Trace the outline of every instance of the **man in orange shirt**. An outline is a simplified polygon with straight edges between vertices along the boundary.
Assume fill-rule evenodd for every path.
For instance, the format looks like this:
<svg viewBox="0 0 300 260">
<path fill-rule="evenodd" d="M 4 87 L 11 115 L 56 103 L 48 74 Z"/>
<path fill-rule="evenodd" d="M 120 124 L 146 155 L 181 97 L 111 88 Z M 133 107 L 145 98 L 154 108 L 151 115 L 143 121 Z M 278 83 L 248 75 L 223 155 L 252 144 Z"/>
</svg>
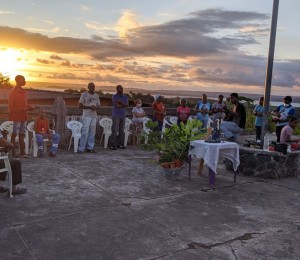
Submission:
<svg viewBox="0 0 300 260">
<path fill-rule="evenodd" d="M 13 130 L 11 138 L 11 142 L 15 145 L 15 141 L 17 134 L 19 137 L 20 153 L 20 157 L 29 157 L 25 153 L 25 143 L 24 141 L 27 122 L 27 111 L 33 109 L 27 103 L 27 98 L 26 91 L 21 87 L 26 85 L 25 77 L 21 75 L 15 76 L 16 86 L 11 90 L 8 101 L 9 105 L 9 120 L 13 121 Z M 15 152 L 14 149 L 12 150 L 13 156 L 15 156 Z"/>
<path fill-rule="evenodd" d="M 152 104 L 153 114 L 153 120 L 154 122 L 158 122 L 158 130 L 161 131 L 162 131 L 163 125 L 163 121 L 166 114 L 165 107 L 160 94 L 159 94 L 154 97 L 155 98 L 155 102 Z"/>
</svg>

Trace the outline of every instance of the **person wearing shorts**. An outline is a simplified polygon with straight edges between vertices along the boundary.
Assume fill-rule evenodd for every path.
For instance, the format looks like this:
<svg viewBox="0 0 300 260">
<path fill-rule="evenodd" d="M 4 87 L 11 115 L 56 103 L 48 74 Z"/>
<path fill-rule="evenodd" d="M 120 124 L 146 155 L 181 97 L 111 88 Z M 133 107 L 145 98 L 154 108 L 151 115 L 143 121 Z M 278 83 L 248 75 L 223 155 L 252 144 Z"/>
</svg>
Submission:
<svg viewBox="0 0 300 260">
<path fill-rule="evenodd" d="M 20 157 L 29 157 L 25 153 L 25 142 L 24 142 L 26 130 L 27 121 L 28 117 L 27 115 L 27 111 L 33 109 L 27 102 L 27 96 L 26 92 L 22 87 L 26 85 L 25 77 L 21 75 L 18 75 L 15 77 L 16 85 L 11 91 L 9 95 L 8 106 L 9 104 L 9 120 L 13 121 L 13 130 L 11 138 L 11 143 L 14 144 L 12 151 L 13 156 L 16 156 L 15 151 L 15 146 L 16 146 L 15 141 L 17 136 L 19 137 Z"/>
</svg>

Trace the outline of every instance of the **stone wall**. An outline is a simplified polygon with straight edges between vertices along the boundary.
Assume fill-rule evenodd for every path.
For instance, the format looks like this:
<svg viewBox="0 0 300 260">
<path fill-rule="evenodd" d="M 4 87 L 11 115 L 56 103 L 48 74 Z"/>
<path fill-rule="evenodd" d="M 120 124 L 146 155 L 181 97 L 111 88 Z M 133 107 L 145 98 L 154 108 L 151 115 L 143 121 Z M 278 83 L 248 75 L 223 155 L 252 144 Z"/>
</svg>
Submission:
<svg viewBox="0 0 300 260">
<path fill-rule="evenodd" d="M 269 152 L 258 149 L 248 148 L 244 147 L 240 147 L 240 165 L 238 169 L 239 173 L 243 174 L 243 175 L 259 177 L 272 179 L 292 177 L 298 177 L 300 170 L 300 152 L 298 151 L 287 153 L 287 155 L 277 152 Z M 233 170 L 231 161 L 225 159 L 226 170 Z"/>
</svg>

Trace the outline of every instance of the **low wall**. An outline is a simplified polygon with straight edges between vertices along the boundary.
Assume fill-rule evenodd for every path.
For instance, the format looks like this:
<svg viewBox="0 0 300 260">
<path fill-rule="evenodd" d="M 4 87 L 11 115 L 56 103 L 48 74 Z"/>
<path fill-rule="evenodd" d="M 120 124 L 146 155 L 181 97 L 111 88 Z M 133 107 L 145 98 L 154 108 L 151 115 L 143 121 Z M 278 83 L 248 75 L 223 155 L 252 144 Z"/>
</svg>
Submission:
<svg viewBox="0 0 300 260">
<path fill-rule="evenodd" d="M 240 165 L 238 169 L 239 173 L 243 174 L 243 175 L 259 177 L 272 179 L 292 177 L 298 177 L 300 170 L 300 152 L 298 151 L 287 153 L 287 155 L 277 152 L 269 152 L 258 149 L 249 148 L 245 147 L 240 147 Z M 233 170 L 231 161 L 225 159 L 226 170 Z"/>
</svg>

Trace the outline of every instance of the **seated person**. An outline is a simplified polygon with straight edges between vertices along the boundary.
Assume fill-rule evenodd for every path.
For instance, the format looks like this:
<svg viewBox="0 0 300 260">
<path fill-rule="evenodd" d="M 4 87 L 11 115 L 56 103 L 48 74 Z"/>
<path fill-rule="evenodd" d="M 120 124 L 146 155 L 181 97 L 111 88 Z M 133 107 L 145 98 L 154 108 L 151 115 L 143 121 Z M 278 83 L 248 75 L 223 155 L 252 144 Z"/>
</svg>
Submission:
<svg viewBox="0 0 300 260">
<path fill-rule="evenodd" d="M 50 157 L 56 157 L 57 149 L 58 151 L 58 146 L 60 139 L 60 135 L 58 134 L 52 134 L 49 129 L 49 122 L 48 118 L 45 117 L 45 113 L 44 112 L 40 112 L 39 117 L 35 120 L 34 129 L 35 127 L 36 137 L 36 141 L 38 145 L 38 156 L 41 158 L 45 157 L 44 156 L 44 141 L 43 143 L 44 138 L 46 138 L 50 140 L 52 140 L 52 145 L 49 154 Z"/>
<path fill-rule="evenodd" d="M 211 105 L 207 100 L 207 95 L 203 93 L 201 101 L 197 102 L 196 107 L 195 105 L 194 111 L 197 112 L 197 119 L 202 122 L 202 128 L 207 128 L 207 126 L 209 119 L 209 114 L 211 109 Z"/>
<path fill-rule="evenodd" d="M 14 195 L 18 195 L 26 193 L 26 189 L 22 188 L 16 187 L 16 185 L 22 183 L 22 181 L 21 162 L 19 160 L 13 159 L 9 159 L 10 163 L 12 172 L 12 194 Z M 7 152 L 13 149 L 14 145 L 4 139 L 0 131 L 0 146 L 4 150 L 2 151 Z M 5 181 L 6 177 L 6 172 L 2 172 L 1 174 L 0 172 L 0 179 L 1 181 Z M 9 190 L 8 188 L 1 186 L 0 187 L 0 193 L 8 192 Z M 0 168 L 4 168 L 5 167 L 4 160 L 0 160 Z"/>
<path fill-rule="evenodd" d="M 290 144 L 291 146 L 291 150 L 300 150 L 300 143 L 299 145 L 300 138 L 292 138 L 293 130 L 294 129 L 296 128 L 297 124 L 297 118 L 293 116 L 292 116 L 290 117 L 289 118 L 288 125 L 285 126 L 281 131 L 280 139 L 280 143 Z"/>
<path fill-rule="evenodd" d="M 142 103 L 141 99 L 134 100 L 135 106 L 132 110 L 133 117 L 132 121 L 133 125 L 133 145 L 136 145 L 138 141 L 138 136 L 142 133 L 143 127 L 143 118 L 146 115 L 144 110 L 142 107 Z"/>
<path fill-rule="evenodd" d="M 237 93 L 232 93 L 230 96 L 231 103 L 233 104 L 233 107 L 231 111 L 227 110 L 229 109 L 224 109 L 225 111 L 226 116 L 220 127 L 220 129 L 224 134 L 225 138 L 229 141 L 236 141 L 237 137 L 238 137 L 245 127 L 246 121 L 246 112 L 245 108 L 243 104 L 239 102 L 238 95 Z"/>
</svg>

